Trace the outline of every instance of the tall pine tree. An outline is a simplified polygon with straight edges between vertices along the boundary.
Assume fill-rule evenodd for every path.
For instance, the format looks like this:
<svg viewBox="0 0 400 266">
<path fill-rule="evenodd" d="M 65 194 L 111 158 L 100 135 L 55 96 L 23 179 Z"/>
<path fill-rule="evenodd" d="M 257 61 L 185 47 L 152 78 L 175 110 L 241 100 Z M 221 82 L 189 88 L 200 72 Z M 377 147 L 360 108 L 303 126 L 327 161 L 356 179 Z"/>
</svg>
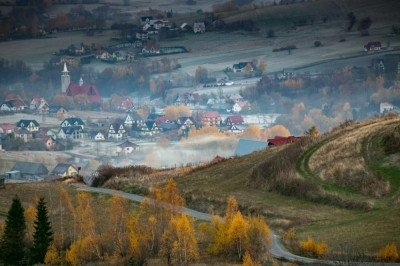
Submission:
<svg viewBox="0 0 400 266">
<path fill-rule="evenodd" d="M 20 201 L 17 195 L 13 199 L 12 204 L 7 214 L 7 220 L 6 218 L 4 233 L 0 242 L 0 260 L 6 265 L 19 265 L 24 257 L 25 255 L 25 235 L 26 227 L 24 214 L 24 210 Z"/>
<path fill-rule="evenodd" d="M 33 245 L 31 249 L 30 258 L 30 262 L 33 264 L 40 263 L 44 263 L 44 259 L 48 249 L 53 239 L 53 234 L 50 222 L 49 220 L 47 207 L 44 198 L 40 198 L 37 207 L 37 212 L 36 219 L 34 223 L 34 229 L 35 231 L 33 237 Z"/>
</svg>

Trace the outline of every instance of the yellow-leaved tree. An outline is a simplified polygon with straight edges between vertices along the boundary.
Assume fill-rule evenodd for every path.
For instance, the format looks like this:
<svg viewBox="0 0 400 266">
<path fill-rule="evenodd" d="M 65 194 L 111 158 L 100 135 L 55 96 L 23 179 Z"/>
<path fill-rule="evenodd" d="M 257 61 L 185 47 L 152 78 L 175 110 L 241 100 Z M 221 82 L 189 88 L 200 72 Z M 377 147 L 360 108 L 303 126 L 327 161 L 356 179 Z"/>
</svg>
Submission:
<svg viewBox="0 0 400 266">
<path fill-rule="evenodd" d="M 248 227 L 247 221 L 243 218 L 243 217 L 239 210 L 234 216 L 232 220 L 228 229 L 227 234 L 228 240 L 230 245 L 237 255 L 239 259 L 241 259 L 244 252 L 245 248 L 248 243 L 249 239 L 247 231 Z"/>
<path fill-rule="evenodd" d="M 378 255 L 378 260 L 386 262 L 391 262 L 391 263 L 395 262 L 399 260 L 399 255 L 397 250 L 397 246 L 393 243 L 387 245 L 383 248 L 379 250 Z"/>
<path fill-rule="evenodd" d="M 128 214 L 126 210 L 128 209 L 128 200 L 118 195 L 114 195 L 111 199 L 110 212 L 110 227 L 108 241 L 112 241 L 114 250 L 114 257 L 121 258 L 125 257 L 129 251 L 129 238 L 127 232 L 127 224 Z"/>
<path fill-rule="evenodd" d="M 35 219 L 36 215 L 36 208 L 32 205 L 30 205 L 25 211 L 24 213 L 26 225 L 27 231 L 27 237 L 29 242 L 32 243 L 33 240 L 34 224 Z"/>
<path fill-rule="evenodd" d="M 251 258 L 250 253 L 246 251 L 244 256 L 243 257 L 243 261 L 242 266 L 261 266 L 261 264 L 255 261 Z"/>
<path fill-rule="evenodd" d="M 194 222 L 192 218 L 188 218 L 185 214 L 181 214 L 180 216 L 174 217 L 171 220 L 168 228 L 163 234 L 160 252 L 160 255 L 166 257 L 169 264 L 171 263 L 174 265 L 188 265 L 188 263 L 197 259 L 199 255 L 197 244 L 197 239 L 195 235 Z"/>
</svg>

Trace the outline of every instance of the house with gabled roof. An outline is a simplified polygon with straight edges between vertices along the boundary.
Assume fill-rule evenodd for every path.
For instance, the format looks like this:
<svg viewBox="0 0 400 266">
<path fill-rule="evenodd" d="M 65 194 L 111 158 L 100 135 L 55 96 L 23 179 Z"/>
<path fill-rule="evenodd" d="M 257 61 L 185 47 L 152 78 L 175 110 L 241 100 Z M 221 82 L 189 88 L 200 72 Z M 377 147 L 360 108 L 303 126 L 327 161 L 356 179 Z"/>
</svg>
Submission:
<svg viewBox="0 0 400 266">
<path fill-rule="evenodd" d="M 117 154 L 124 155 L 130 154 L 134 151 L 139 150 L 139 146 L 136 144 L 128 140 L 127 140 L 122 143 L 118 145 L 117 146 Z"/>
<path fill-rule="evenodd" d="M 160 45 L 152 41 L 148 41 L 144 47 L 143 46 L 142 53 L 145 54 L 159 54 L 160 52 Z"/>
<path fill-rule="evenodd" d="M 240 72 L 244 72 L 246 71 L 246 67 L 248 68 L 248 72 L 252 72 L 254 70 L 253 66 L 251 62 L 240 62 L 236 64 L 233 64 L 233 72 L 237 73 Z"/>
<path fill-rule="evenodd" d="M 136 127 L 136 128 L 141 126 L 144 122 L 144 119 L 139 116 L 136 112 L 132 113 L 128 113 L 125 118 L 124 121 L 124 123 L 125 127 L 129 128 Z"/>
<path fill-rule="evenodd" d="M 83 130 L 85 126 L 85 124 L 80 117 L 71 117 L 63 120 L 60 125 L 62 128 L 67 127 L 77 126 L 82 128 Z"/>
<path fill-rule="evenodd" d="M 160 130 L 156 123 L 152 120 L 150 120 L 143 123 L 143 124 L 139 129 L 139 134 L 142 136 L 152 136 L 156 135 L 160 133 Z"/>
<path fill-rule="evenodd" d="M 40 128 L 40 127 L 39 123 L 35 120 L 20 120 L 17 124 L 16 126 L 20 129 L 24 128 L 31 132 L 38 132 Z"/>
<path fill-rule="evenodd" d="M 61 128 L 58 133 L 57 137 L 61 139 L 83 139 L 85 133 L 81 126 L 70 126 L 68 127 L 61 127 Z"/>
<path fill-rule="evenodd" d="M 252 153 L 253 152 L 261 150 L 268 147 L 268 142 L 254 140 L 246 139 L 239 139 L 239 141 L 235 150 L 235 155 L 240 156 L 241 156 Z"/>
<path fill-rule="evenodd" d="M 20 111 L 24 110 L 27 106 L 26 105 L 21 98 L 17 97 L 13 99 L 7 99 L 1 104 L 0 109 L 0 110 L 5 111 Z"/>
<path fill-rule="evenodd" d="M 205 27 L 205 23 L 203 22 L 194 22 L 193 29 L 194 33 L 204 33 L 206 29 Z"/>
<path fill-rule="evenodd" d="M 89 138 L 95 141 L 102 141 L 106 140 L 106 138 L 107 134 L 102 130 L 94 131 L 96 130 L 89 132 Z"/>
<path fill-rule="evenodd" d="M 84 84 L 82 77 L 79 81 L 79 84 L 73 83 L 69 84 L 69 85 L 65 93 L 65 95 L 69 96 L 70 97 L 74 97 L 78 95 L 87 95 L 90 102 L 100 102 L 101 99 L 98 90 L 96 86 L 91 84 Z"/>
<path fill-rule="evenodd" d="M 68 115 L 68 111 L 65 107 L 61 106 L 50 106 L 49 109 L 49 115 L 55 117 L 66 117 Z"/>
<path fill-rule="evenodd" d="M 243 124 L 244 122 L 243 117 L 239 115 L 235 115 L 233 116 L 228 116 L 226 119 L 226 120 L 225 124 L 229 126 L 239 124 Z"/>
<path fill-rule="evenodd" d="M 210 112 L 205 112 L 202 114 L 202 118 L 201 120 L 202 124 L 211 126 L 215 125 L 219 126 L 221 122 L 221 118 L 218 112 L 214 111 L 208 111 Z"/>
<path fill-rule="evenodd" d="M 20 172 L 21 177 L 24 178 L 32 177 L 38 179 L 42 178 L 48 175 L 49 172 L 45 165 L 41 163 L 31 162 L 21 161 L 17 161 L 13 167 L 9 172 L 16 171 Z"/>
<path fill-rule="evenodd" d="M 239 101 L 233 104 L 235 105 L 232 106 L 232 110 L 234 113 L 238 113 L 242 111 L 243 110 L 250 110 L 251 108 L 251 106 L 249 102 L 244 100 L 240 101 Z"/>
<path fill-rule="evenodd" d="M 364 46 L 364 51 L 366 52 L 373 51 L 377 51 L 381 50 L 382 44 L 381 46 L 381 42 L 377 41 L 373 42 L 369 42 L 365 45 Z"/>
<path fill-rule="evenodd" d="M 17 132 L 17 127 L 11 124 L 7 123 L 4 123 L 0 124 L 0 134 L 10 134 L 15 132 L 16 130 Z"/>
<path fill-rule="evenodd" d="M 33 133 L 25 128 L 21 128 L 14 132 L 16 138 L 20 138 L 24 140 L 24 142 L 28 142 L 29 140 L 33 139 Z"/>
<path fill-rule="evenodd" d="M 234 133 L 241 133 L 249 127 L 247 125 L 239 124 L 233 124 L 229 126 L 228 131 Z"/>
<path fill-rule="evenodd" d="M 70 176 L 74 176 L 78 174 L 78 169 L 74 165 L 65 163 L 58 163 L 54 169 L 51 172 L 52 175 L 55 175 L 63 177 Z"/>
<path fill-rule="evenodd" d="M 127 112 L 132 112 L 136 109 L 135 108 L 134 102 L 132 98 L 128 96 L 123 96 L 121 100 L 121 102 L 120 106 L 117 107 L 118 110 L 121 110 Z"/>
<path fill-rule="evenodd" d="M 111 140 L 118 140 L 127 138 L 127 132 L 125 128 L 124 124 L 116 123 L 112 124 L 111 124 L 108 131 L 108 139 Z"/>
<path fill-rule="evenodd" d="M 196 125 L 195 121 L 193 117 L 179 117 L 176 121 L 176 123 L 179 127 L 182 130 L 186 130 L 191 128 L 195 128 L 196 126 Z"/>
</svg>

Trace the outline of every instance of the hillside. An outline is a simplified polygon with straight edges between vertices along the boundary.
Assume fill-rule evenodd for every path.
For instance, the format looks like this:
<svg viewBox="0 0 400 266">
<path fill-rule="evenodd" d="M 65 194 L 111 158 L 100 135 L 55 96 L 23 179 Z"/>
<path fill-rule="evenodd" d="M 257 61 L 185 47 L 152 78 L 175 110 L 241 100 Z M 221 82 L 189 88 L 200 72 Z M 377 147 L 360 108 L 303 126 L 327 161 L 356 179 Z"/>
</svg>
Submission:
<svg viewBox="0 0 400 266">
<path fill-rule="evenodd" d="M 269 224 L 273 227 L 283 231 L 295 226 L 299 239 L 305 239 L 310 236 L 320 241 L 326 241 L 333 250 L 338 250 L 341 244 L 350 243 L 361 250 L 366 250 L 368 255 L 373 256 L 383 245 L 393 242 L 400 246 L 400 230 L 397 225 L 400 215 L 400 152 L 389 154 L 385 153 L 382 139 L 389 134 L 399 130 L 400 118 L 396 116 L 387 116 L 380 118 L 376 118 L 357 123 L 346 123 L 329 133 L 312 140 L 306 140 L 283 147 L 270 148 L 242 157 L 237 157 L 176 179 L 185 196 L 188 206 L 202 211 L 221 212 L 228 195 L 234 195 L 244 213 L 259 213 L 265 215 Z"/>
</svg>

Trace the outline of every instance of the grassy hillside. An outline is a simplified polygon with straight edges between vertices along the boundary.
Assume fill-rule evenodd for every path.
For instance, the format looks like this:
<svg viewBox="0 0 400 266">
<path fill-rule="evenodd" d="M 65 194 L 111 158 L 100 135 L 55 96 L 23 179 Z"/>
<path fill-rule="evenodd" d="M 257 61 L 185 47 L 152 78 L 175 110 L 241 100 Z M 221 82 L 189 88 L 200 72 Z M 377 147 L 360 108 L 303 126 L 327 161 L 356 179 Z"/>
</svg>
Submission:
<svg viewBox="0 0 400 266">
<path fill-rule="evenodd" d="M 227 197 L 233 194 L 237 199 L 242 210 L 249 213 L 255 212 L 264 214 L 271 226 L 279 230 L 286 230 L 291 227 L 295 227 L 301 240 L 310 236 L 320 241 L 326 241 L 333 250 L 339 252 L 343 243 L 351 244 L 352 249 L 358 248 L 366 251 L 371 257 L 384 245 L 393 242 L 400 246 L 400 230 L 397 224 L 400 219 L 400 151 L 389 154 L 384 151 L 383 138 L 399 128 L 400 119 L 397 115 L 367 120 L 359 123 L 345 123 L 331 132 L 315 139 L 305 140 L 282 147 L 270 148 L 239 158 L 233 158 L 204 169 L 176 179 L 183 192 L 189 206 L 206 211 L 221 212 Z"/>
</svg>

